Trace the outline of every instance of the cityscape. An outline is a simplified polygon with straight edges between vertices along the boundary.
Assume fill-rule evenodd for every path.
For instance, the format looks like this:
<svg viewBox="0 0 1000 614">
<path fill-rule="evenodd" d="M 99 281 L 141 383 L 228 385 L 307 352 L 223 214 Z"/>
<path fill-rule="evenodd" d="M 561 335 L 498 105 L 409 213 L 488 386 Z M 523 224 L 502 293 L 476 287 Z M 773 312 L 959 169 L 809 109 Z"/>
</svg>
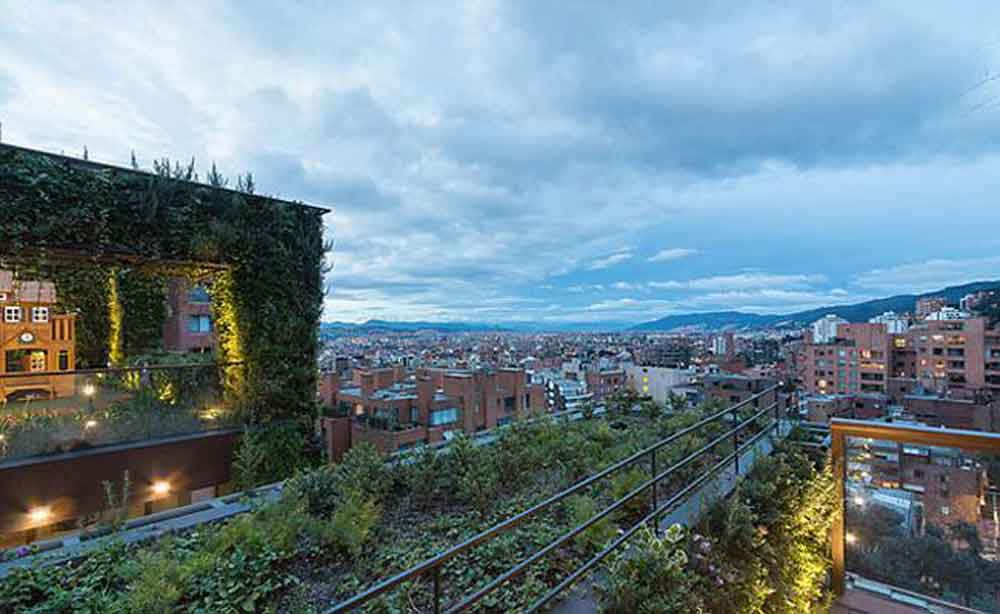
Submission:
<svg viewBox="0 0 1000 614">
<path fill-rule="evenodd" d="M 996 6 L 972 1 L 950 9 L 890 3 L 808 9 L 783 3 L 560 7 L 514 2 L 286 6 L 224 2 L 172 7 L 122 4 L 119 11 L 47 1 L 8 8 L 0 28 L 0 326 L 0 613 L 238 613 L 881 614 L 1000 613 L 1000 209 L 994 205 L 998 162 Z"/>
</svg>

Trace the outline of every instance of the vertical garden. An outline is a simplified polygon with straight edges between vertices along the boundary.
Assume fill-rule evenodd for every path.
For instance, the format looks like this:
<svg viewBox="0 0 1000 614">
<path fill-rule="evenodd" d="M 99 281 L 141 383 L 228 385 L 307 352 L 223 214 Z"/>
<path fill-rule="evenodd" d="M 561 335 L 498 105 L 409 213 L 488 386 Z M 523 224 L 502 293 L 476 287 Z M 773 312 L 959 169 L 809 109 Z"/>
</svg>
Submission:
<svg viewBox="0 0 1000 614">
<path fill-rule="evenodd" d="M 14 270 L 20 277 L 50 279 L 56 283 L 61 310 L 77 313 L 77 367 L 113 366 L 156 349 L 166 316 L 164 280 L 175 276 L 208 285 L 215 320 L 219 363 L 240 363 L 241 367 L 227 372 L 226 393 L 238 401 L 250 421 L 256 423 L 308 416 L 313 411 L 316 379 L 317 332 L 323 297 L 323 209 L 255 194 L 249 175 L 230 190 L 213 168 L 206 183 L 198 183 L 193 168 L 156 164 L 155 173 L 106 166 L 0 144 L 0 268 Z"/>
</svg>

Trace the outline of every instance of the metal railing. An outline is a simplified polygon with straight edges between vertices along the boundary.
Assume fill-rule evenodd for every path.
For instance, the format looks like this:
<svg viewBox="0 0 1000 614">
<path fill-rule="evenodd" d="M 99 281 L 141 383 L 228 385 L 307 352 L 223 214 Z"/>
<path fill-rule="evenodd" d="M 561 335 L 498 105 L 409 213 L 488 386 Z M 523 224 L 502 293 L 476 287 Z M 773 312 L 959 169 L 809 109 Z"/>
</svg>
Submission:
<svg viewBox="0 0 1000 614">
<path fill-rule="evenodd" d="M 648 460 L 653 476 L 594 516 L 570 530 L 492 580 L 484 586 L 443 610 L 451 613 L 465 611 L 507 582 L 524 573 L 529 567 L 584 531 L 648 491 L 652 510 L 639 521 L 532 604 L 527 611 L 532 612 L 544 606 L 581 578 L 644 526 L 657 520 L 705 482 L 726 467 L 733 466 L 736 476 L 740 474 L 739 459 L 743 452 L 777 429 L 781 422 L 778 386 L 774 386 L 705 418 L 614 464 L 529 508 L 489 528 L 441 553 L 387 579 L 327 610 L 328 614 L 337 614 L 354 610 L 403 583 L 430 575 L 433 593 L 433 613 L 440 614 L 443 606 L 442 567 L 453 559 L 515 527 L 619 471 Z M 734 426 L 661 472 L 657 474 L 657 452 L 689 435 L 697 434 L 708 426 L 732 416 L 749 405 L 758 410 L 741 422 L 737 416 L 730 419 Z M 660 483 L 701 459 L 719 446 L 732 442 L 733 451 L 719 460 L 696 478 L 661 502 L 657 488 Z M 741 442 L 741 435 L 764 417 L 770 418 L 769 423 Z M 760 409 L 761 400 L 767 395 L 773 395 L 774 402 Z"/>
</svg>

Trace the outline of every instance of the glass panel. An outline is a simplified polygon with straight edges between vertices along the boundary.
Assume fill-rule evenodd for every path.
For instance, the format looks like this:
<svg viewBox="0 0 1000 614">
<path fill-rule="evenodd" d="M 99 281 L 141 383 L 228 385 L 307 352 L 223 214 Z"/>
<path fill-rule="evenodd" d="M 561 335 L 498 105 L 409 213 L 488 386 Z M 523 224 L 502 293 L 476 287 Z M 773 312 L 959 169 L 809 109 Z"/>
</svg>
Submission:
<svg viewBox="0 0 1000 614">
<path fill-rule="evenodd" d="M 7 352 L 8 374 L 0 374 L 0 460 L 4 460 L 84 449 L 102 445 L 211 430 L 236 425 L 237 416 L 226 401 L 222 383 L 227 370 L 241 368 L 237 366 L 220 367 L 214 364 L 172 365 L 167 368 L 143 367 L 52 375 L 34 375 L 30 371 L 44 371 L 47 355 L 41 351 Z M 60 368 L 67 366 L 68 356 L 60 354 Z"/>
<path fill-rule="evenodd" d="M 954 448 L 921 445 L 866 438 L 847 438 L 847 479 L 845 485 L 845 551 L 847 572 L 861 577 L 858 582 L 899 588 L 947 602 L 988 612 L 1000 612 L 997 596 L 997 557 L 1000 538 L 996 481 L 1000 474 L 1000 465 L 996 458 Z"/>
</svg>

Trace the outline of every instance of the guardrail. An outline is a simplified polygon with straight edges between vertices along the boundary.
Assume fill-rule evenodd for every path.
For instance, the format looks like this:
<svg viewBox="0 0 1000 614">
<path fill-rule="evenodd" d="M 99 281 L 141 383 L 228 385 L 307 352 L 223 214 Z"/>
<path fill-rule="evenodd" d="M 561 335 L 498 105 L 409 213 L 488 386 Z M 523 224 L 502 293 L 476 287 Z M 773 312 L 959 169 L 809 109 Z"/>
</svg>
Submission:
<svg viewBox="0 0 1000 614">
<path fill-rule="evenodd" d="M 531 605 L 527 611 L 534 613 L 580 579 L 645 525 L 656 521 L 701 485 L 724 468 L 732 465 L 738 476 L 740 455 L 779 426 L 781 421 L 777 386 L 773 386 L 743 401 L 711 415 L 620 461 L 500 523 L 485 530 L 440 554 L 385 580 L 328 610 L 328 614 L 337 614 L 354 610 L 405 582 L 430 575 L 433 588 L 434 614 L 442 612 L 441 569 L 447 562 L 481 544 L 494 538 L 620 470 L 648 461 L 653 476 L 588 520 L 575 527 L 495 578 L 481 588 L 445 609 L 450 613 L 465 611 L 504 584 L 525 572 L 530 566 L 585 530 L 648 491 L 650 495 L 652 511 Z M 657 451 L 689 435 L 698 433 L 710 425 L 732 416 L 748 405 L 758 410 L 742 421 L 734 417 L 736 425 L 661 472 L 657 473 Z M 706 471 L 661 502 L 657 487 L 662 481 L 701 459 L 723 443 L 733 443 L 733 452 L 723 457 Z M 741 435 L 764 417 L 772 418 L 768 424 L 741 442 Z M 765 395 L 773 395 L 774 402 L 763 408 L 758 407 Z"/>
</svg>

